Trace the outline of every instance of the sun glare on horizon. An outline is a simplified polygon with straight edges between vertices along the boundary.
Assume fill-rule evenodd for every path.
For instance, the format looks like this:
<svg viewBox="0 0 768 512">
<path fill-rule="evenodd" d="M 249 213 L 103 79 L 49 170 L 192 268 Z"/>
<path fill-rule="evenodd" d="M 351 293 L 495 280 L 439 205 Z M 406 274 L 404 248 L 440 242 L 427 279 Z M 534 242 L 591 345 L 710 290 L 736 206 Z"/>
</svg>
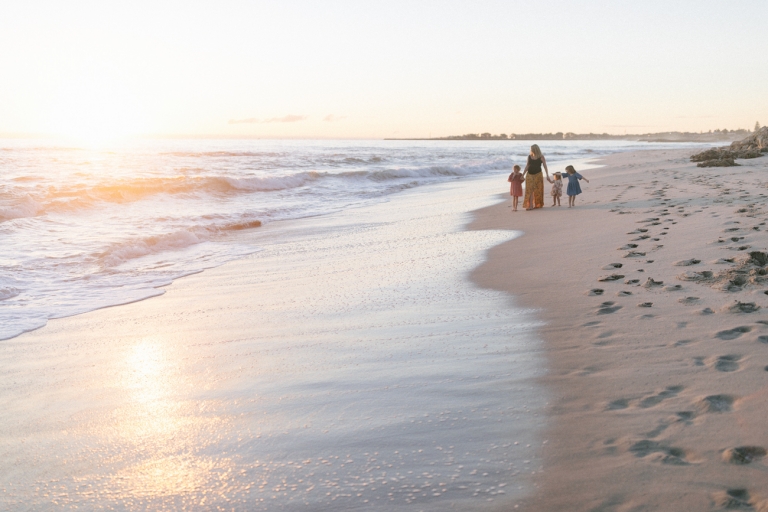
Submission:
<svg viewBox="0 0 768 512">
<path fill-rule="evenodd" d="M 97 81 L 75 83 L 62 89 L 50 113 L 49 131 L 52 135 L 91 147 L 114 143 L 146 131 L 146 125 L 140 107 L 130 94 L 118 85 Z"/>
</svg>

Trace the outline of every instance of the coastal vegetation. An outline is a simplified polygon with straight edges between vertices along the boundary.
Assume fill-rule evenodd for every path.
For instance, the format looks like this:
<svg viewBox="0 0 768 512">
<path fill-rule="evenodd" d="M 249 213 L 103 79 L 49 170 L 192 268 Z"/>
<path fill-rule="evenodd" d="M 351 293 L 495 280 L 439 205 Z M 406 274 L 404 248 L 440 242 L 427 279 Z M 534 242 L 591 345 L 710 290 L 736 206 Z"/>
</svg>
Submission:
<svg viewBox="0 0 768 512">
<path fill-rule="evenodd" d="M 516 140 L 633 140 L 651 142 L 705 142 L 736 141 L 760 130 L 760 124 L 756 123 L 754 132 L 741 128 L 736 130 L 720 129 L 710 130 L 706 132 L 684 132 L 674 131 L 638 134 L 581 133 L 568 132 L 507 134 L 503 133 L 493 134 L 488 132 L 430 138 L 392 139 L 387 140 Z"/>
</svg>

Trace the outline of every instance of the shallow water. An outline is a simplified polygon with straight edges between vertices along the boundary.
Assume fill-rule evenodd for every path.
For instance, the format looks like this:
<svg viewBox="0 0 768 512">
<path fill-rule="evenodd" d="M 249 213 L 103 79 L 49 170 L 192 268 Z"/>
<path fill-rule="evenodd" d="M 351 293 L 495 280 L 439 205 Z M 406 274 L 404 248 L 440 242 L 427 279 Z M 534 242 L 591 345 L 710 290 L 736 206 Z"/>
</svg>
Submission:
<svg viewBox="0 0 768 512">
<path fill-rule="evenodd" d="M 323 217 L 293 221 L 242 234 L 238 242 L 263 248 L 246 258 L 177 282 L 167 296 L 97 314 L 96 327 L 83 315 L 0 344 L 0 506 L 14 510 L 94 509 L 98 510 L 507 510 L 530 491 L 530 475 L 539 469 L 546 394 L 534 381 L 543 369 L 534 313 L 515 307 L 512 297 L 475 287 L 465 278 L 491 247 L 518 235 L 511 231 L 462 231 L 471 211 L 495 201 L 496 180 L 480 179 L 420 188 L 393 196 L 389 202 Z M 84 326 L 76 341 L 65 336 L 75 326 Z"/>
</svg>

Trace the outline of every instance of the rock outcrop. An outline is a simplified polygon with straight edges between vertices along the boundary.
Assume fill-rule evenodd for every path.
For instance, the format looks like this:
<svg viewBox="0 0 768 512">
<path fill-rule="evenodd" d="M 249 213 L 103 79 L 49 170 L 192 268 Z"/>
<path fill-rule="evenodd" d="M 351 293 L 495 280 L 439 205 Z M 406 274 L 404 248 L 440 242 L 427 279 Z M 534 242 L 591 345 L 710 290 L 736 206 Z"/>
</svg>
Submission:
<svg viewBox="0 0 768 512">
<path fill-rule="evenodd" d="M 740 141 L 735 141 L 731 145 L 718 148 L 712 148 L 691 156 L 691 162 L 698 162 L 698 167 L 725 167 L 738 165 L 734 159 L 747 159 L 756 158 L 768 153 L 768 126 L 760 129 L 753 134 Z"/>
</svg>

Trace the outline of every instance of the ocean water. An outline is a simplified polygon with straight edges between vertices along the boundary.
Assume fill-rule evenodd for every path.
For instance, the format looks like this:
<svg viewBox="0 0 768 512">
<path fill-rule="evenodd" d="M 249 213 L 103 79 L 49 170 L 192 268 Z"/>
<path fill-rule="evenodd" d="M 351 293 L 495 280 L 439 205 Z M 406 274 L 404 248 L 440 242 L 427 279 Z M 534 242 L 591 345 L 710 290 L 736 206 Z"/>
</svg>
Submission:
<svg viewBox="0 0 768 512">
<path fill-rule="evenodd" d="M 4 250 L 0 254 L 0 340 L 46 325 L 47 320 L 138 300 L 163 293 L 162 287 L 176 279 L 261 250 L 238 234 L 273 221 L 322 215 L 387 200 L 393 193 L 422 185 L 499 174 L 501 191 L 505 188 L 504 177 L 514 163 L 524 164 L 530 141 L 395 141 L 146 140 L 109 148 L 91 149 L 42 140 L 0 140 L 0 238 Z M 620 141 L 574 142 L 547 141 L 541 145 L 552 165 L 614 152 L 666 145 Z"/>
</svg>

